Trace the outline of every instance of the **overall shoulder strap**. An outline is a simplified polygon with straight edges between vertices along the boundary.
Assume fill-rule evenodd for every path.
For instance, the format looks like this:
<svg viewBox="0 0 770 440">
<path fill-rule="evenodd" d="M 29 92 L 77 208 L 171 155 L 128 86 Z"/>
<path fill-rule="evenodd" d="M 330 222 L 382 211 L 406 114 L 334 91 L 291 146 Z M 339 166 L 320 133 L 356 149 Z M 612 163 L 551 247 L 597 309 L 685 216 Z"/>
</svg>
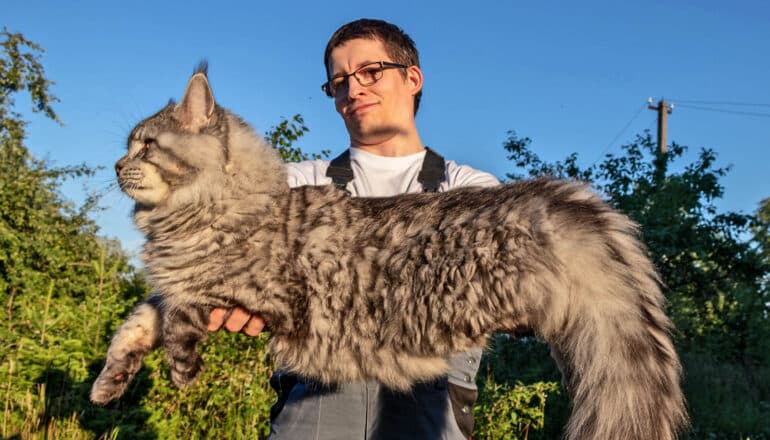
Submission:
<svg viewBox="0 0 770 440">
<path fill-rule="evenodd" d="M 430 148 L 426 146 L 426 154 L 424 159 L 422 168 L 418 176 L 418 181 L 422 184 L 424 192 L 436 192 L 443 181 L 445 181 L 445 161 L 443 157 Z"/>
<path fill-rule="evenodd" d="M 354 177 L 350 162 L 350 152 L 348 148 L 345 151 L 331 161 L 329 166 L 326 172 L 326 176 L 331 178 L 334 184 L 339 188 L 346 191 L 346 186 Z"/>
<path fill-rule="evenodd" d="M 421 170 L 418 176 L 418 180 L 423 187 L 423 192 L 436 192 L 441 184 L 445 179 L 445 161 L 443 157 L 430 148 L 426 147 L 426 154 L 424 158 Z M 349 150 L 345 150 L 344 152 L 332 160 L 326 172 L 326 176 L 331 178 L 334 184 L 341 189 L 346 190 L 346 186 L 354 177 L 350 162 L 350 154 Z"/>
</svg>

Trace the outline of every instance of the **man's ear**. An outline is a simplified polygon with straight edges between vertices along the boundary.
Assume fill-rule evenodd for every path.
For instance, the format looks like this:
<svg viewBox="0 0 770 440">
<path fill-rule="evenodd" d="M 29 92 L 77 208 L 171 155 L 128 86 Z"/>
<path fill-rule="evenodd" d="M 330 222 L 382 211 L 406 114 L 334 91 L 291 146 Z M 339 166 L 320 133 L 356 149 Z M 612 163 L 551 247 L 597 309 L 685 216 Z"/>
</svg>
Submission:
<svg viewBox="0 0 770 440">
<path fill-rule="evenodd" d="M 411 94 L 415 95 L 421 91 L 423 86 L 423 74 L 421 70 L 418 66 L 411 66 L 406 69 L 406 80 L 408 83 L 411 90 Z"/>
</svg>

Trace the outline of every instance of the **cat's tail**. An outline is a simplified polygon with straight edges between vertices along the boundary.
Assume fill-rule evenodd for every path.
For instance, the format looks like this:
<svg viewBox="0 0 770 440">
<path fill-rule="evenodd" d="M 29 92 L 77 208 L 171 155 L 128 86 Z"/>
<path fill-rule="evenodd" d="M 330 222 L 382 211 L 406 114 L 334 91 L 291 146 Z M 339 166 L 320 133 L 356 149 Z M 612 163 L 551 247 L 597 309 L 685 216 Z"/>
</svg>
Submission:
<svg viewBox="0 0 770 440">
<path fill-rule="evenodd" d="M 660 278 L 637 237 L 637 227 L 626 216 L 611 210 L 599 202 L 597 196 L 589 196 L 575 203 L 583 206 L 592 205 L 594 209 L 585 210 L 586 218 L 577 220 L 574 208 L 570 210 L 569 220 L 559 225 L 560 239 L 552 243 L 560 280 L 556 284 L 563 286 L 543 307 L 536 327 L 552 348 L 552 352 L 563 372 L 565 384 L 573 400 L 573 412 L 568 424 L 566 437 L 570 440 L 603 440 L 612 439 L 635 440 L 673 440 L 689 421 L 680 384 L 681 366 L 671 338 L 672 323 L 664 312 Z"/>
<path fill-rule="evenodd" d="M 161 332 L 161 320 L 159 306 L 160 296 L 154 295 L 144 302 L 140 303 L 129 317 L 121 326 L 113 337 L 109 346 L 104 367 L 92 386 L 90 397 L 91 401 L 97 404 L 103 405 L 122 396 L 131 381 L 141 366 L 143 357 L 159 345 Z"/>
</svg>

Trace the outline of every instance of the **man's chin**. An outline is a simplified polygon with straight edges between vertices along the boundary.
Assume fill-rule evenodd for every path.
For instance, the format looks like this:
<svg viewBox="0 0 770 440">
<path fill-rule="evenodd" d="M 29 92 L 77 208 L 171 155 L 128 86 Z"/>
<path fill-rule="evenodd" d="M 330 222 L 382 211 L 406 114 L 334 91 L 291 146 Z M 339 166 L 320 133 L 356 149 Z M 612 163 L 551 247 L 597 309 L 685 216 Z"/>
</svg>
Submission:
<svg viewBox="0 0 770 440">
<path fill-rule="evenodd" d="M 393 125 L 389 126 L 385 125 L 365 124 L 351 124 L 347 126 L 350 139 L 364 145 L 371 145 L 384 142 L 396 136 L 401 132 L 405 132 L 405 130 Z"/>
</svg>

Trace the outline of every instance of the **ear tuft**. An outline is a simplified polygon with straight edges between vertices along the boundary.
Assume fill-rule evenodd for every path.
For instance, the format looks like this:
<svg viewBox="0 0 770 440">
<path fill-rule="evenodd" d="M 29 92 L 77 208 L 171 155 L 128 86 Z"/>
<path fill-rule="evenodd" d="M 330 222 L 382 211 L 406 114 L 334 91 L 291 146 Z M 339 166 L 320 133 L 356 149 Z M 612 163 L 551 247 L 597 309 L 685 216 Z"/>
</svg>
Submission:
<svg viewBox="0 0 770 440">
<path fill-rule="evenodd" d="M 207 76 L 208 66 L 208 62 L 206 59 L 202 59 L 197 65 L 194 70 L 192 74 L 201 73 Z"/>
<path fill-rule="evenodd" d="M 197 133 L 210 124 L 212 121 L 216 104 L 215 103 L 214 97 L 205 73 L 199 72 L 194 74 L 188 83 L 185 93 L 180 103 L 174 108 L 174 116 L 186 130 Z"/>
</svg>

